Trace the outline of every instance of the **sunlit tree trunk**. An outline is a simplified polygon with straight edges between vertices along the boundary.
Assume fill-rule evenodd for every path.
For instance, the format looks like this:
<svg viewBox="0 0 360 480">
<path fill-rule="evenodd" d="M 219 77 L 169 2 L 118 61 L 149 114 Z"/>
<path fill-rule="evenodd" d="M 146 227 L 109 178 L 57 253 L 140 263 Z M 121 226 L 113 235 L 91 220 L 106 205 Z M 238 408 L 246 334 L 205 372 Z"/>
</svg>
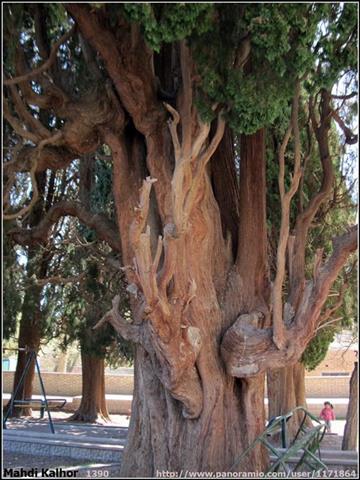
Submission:
<svg viewBox="0 0 360 480">
<path fill-rule="evenodd" d="M 74 421 L 78 421 L 92 423 L 101 420 L 109 421 L 110 419 L 106 404 L 105 389 L 105 374 L 104 359 L 93 355 L 90 355 L 81 351 L 82 371 L 82 394 L 80 406 L 75 413 L 71 416 L 69 420 Z"/>
</svg>

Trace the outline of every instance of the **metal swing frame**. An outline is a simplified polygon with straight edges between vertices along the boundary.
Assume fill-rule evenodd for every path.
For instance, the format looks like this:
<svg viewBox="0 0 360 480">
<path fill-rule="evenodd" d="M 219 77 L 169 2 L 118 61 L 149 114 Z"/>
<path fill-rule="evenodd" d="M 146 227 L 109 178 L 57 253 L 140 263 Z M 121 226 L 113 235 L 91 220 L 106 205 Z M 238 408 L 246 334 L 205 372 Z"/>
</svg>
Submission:
<svg viewBox="0 0 360 480">
<path fill-rule="evenodd" d="M 51 416 L 47 398 L 43 381 L 41 374 L 40 368 L 37 357 L 37 352 L 29 349 L 25 347 L 26 348 L 10 349 L 3 349 L 3 351 L 11 350 L 20 351 L 24 351 L 29 354 L 25 367 L 23 371 L 20 379 L 10 400 L 10 404 L 3 420 L 3 429 L 7 429 L 6 422 L 10 416 L 13 412 L 16 400 L 16 396 L 25 379 L 30 367 L 32 360 L 34 360 L 37 373 L 38 373 L 41 390 L 43 398 L 41 401 L 42 414 L 44 410 L 47 412 L 50 429 L 51 433 L 55 434 L 55 430 Z M 34 400 L 31 399 L 21 401 L 29 403 Z"/>
</svg>

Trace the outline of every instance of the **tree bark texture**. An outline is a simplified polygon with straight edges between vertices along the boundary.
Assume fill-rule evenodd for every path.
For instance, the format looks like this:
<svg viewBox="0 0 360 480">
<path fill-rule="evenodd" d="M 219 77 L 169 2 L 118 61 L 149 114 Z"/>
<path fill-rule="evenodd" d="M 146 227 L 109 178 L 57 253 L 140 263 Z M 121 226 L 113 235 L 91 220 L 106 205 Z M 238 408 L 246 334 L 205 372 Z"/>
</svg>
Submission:
<svg viewBox="0 0 360 480">
<path fill-rule="evenodd" d="M 135 387 L 128 441 L 122 466 L 122 476 L 155 475 L 157 471 L 180 471 L 185 468 L 191 471 L 218 471 L 231 468 L 240 454 L 262 431 L 265 425 L 264 404 L 264 374 L 241 380 L 228 375 L 218 349 L 219 343 L 224 331 L 238 315 L 260 304 L 264 308 L 264 299 L 267 294 L 263 287 L 266 276 L 266 263 L 263 253 L 264 242 L 247 244 L 248 254 L 256 256 L 251 250 L 260 248 L 260 258 L 256 273 L 248 282 L 252 293 L 244 296 L 230 294 L 235 291 L 239 292 L 244 283 L 237 268 L 232 269 L 233 247 L 230 243 L 226 246 L 222 233 L 221 217 L 206 175 L 201 184 L 201 205 L 190 212 L 188 229 L 183 235 L 171 240 L 179 243 L 173 281 L 167 289 L 175 294 L 169 303 L 175 319 L 179 316 L 180 332 L 175 331 L 170 322 L 165 333 L 166 341 L 160 352 L 155 351 L 150 342 L 153 334 L 150 319 L 144 327 L 142 344 L 137 347 L 135 366 Z M 263 133 L 242 140 L 256 145 L 243 154 L 248 170 L 255 169 L 260 176 L 265 169 L 263 142 Z M 240 468 L 249 471 L 264 470 L 267 459 L 264 451 L 258 448 Z M 255 218 L 242 220 L 250 222 L 254 232 L 259 228 L 258 239 L 264 234 L 262 211 Z M 180 362 L 188 362 L 188 346 L 192 346 L 196 359 L 194 367 L 189 366 L 178 374 L 176 370 L 181 368 Z M 245 202 L 253 202 L 255 196 L 259 196 L 259 189 L 248 186 L 248 197 Z M 124 216 L 124 209 L 118 208 L 119 222 L 123 225 L 130 220 Z M 175 358 L 165 350 L 170 347 L 174 350 Z M 134 308 L 134 315 L 145 306 Z M 259 202 L 262 209 L 265 205 L 264 198 Z M 123 245 L 123 252 L 130 248 Z M 178 339 L 172 344 L 173 335 Z M 249 295 L 254 296 L 249 303 Z M 161 310 L 156 315 L 164 315 Z M 215 270 L 216 276 L 209 273 Z"/>
<path fill-rule="evenodd" d="M 268 404 L 269 412 L 268 417 L 271 418 L 289 413 L 299 405 L 307 409 L 305 386 L 305 368 L 301 362 L 297 362 L 296 364 L 278 369 L 268 370 L 267 377 Z M 288 434 L 288 440 L 293 439 L 304 417 L 302 413 L 294 413 L 292 418 L 287 422 Z M 307 418 L 305 425 L 307 427 L 312 427 L 312 422 Z"/>
<path fill-rule="evenodd" d="M 358 362 L 355 362 L 354 368 L 351 376 L 350 383 L 350 391 L 348 408 L 345 427 L 343 440 L 342 445 L 342 450 L 357 450 L 358 446 Z"/>
<path fill-rule="evenodd" d="M 81 352 L 82 370 L 82 394 L 80 406 L 77 410 L 69 419 L 71 421 L 77 421 L 91 423 L 101 420 L 109 421 L 109 415 L 106 404 L 105 389 L 104 359 L 96 356 L 91 355 Z"/>
</svg>

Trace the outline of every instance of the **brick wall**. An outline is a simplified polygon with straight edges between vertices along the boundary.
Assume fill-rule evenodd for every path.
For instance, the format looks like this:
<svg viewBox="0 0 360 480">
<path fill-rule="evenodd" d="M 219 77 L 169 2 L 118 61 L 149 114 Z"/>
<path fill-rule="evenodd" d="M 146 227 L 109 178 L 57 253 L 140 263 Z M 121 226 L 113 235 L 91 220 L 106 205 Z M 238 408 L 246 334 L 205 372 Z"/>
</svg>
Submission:
<svg viewBox="0 0 360 480">
<path fill-rule="evenodd" d="M 332 373 L 346 373 L 351 375 L 354 367 L 354 363 L 357 359 L 357 352 L 352 349 L 329 349 L 325 358 L 313 371 L 307 372 L 307 376 L 317 376 Z"/>
<path fill-rule="evenodd" d="M 306 382 L 306 393 L 308 398 L 347 398 L 349 394 L 349 376 L 338 376 L 334 377 L 318 376 L 307 376 L 305 380 Z M 70 373 L 44 372 L 42 376 L 47 395 L 58 396 L 77 396 L 81 395 L 81 390 L 82 382 L 80 374 Z M 106 394 L 115 394 L 131 395 L 133 390 L 133 377 L 132 373 L 123 373 L 120 375 L 114 375 L 106 374 L 105 378 Z M 12 388 L 13 372 L 3 372 L 3 392 L 10 393 Z M 41 392 L 37 374 L 34 383 L 34 394 L 39 395 Z"/>
<path fill-rule="evenodd" d="M 82 381 L 81 374 L 73 373 L 43 372 L 41 374 L 47 395 L 63 397 L 64 396 L 77 396 L 81 395 L 82 385 Z M 133 391 L 133 375 L 129 373 L 128 374 L 114 375 L 105 375 L 105 386 L 107 394 L 118 394 L 131 395 Z M 7 393 L 11 393 L 14 372 L 3 372 L 3 392 Z M 36 373 L 34 383 L 34 395 L 40 395 L 41 393 L 40 384 Z"/>
</svg>

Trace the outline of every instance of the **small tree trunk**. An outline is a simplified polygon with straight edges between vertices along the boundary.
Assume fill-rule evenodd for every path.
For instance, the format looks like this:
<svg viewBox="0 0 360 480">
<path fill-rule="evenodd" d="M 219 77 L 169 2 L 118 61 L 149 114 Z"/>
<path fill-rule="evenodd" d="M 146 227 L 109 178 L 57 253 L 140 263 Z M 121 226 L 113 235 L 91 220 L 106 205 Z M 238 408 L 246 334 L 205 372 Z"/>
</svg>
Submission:
<svg viewBox="0 0 360 480">
<path fill-rule="evenodd" d="M 358 390 L 358 362 L 355 362 L 354 367 L 350 381 L 350 394 L 345 427 L 343 440 L 342 445 L 342 450 L 356 450 L 357 448 L 358 419 L 358 410 L 357 412 L 358 404 L 357 400 Z"/>
<path fill-rule="evenodd" d="M 31 398 L 33 393 L 33 382 L 35 375 L 35 363 L 32 359 L 26 375 L 15 397 L 15 400 L 22 400 Z M 19 351 L 18 356 L 16 368 L 14 376 L 13 388 L 12 397 L 18 385 L 28 360 L 29 354 L 23 351 Z M 27 407 L 23 408 L 14 408 L 12 414 L 10 414 L 10 417 L 32 416 L 32 409 Z M 6 405 L 6 409 L 10 407 L 10 402 Z M 39 342 L 36 349 L 37 351 L 39 346 Z"/>
<path fill-rule="evenodd" d="M 68 419 L 74 421 L 88 422 L 91 423 L 100 420 L 109 421 L 110 419 L 106 404 L 105 389 L 104 358 L 89 355 L 81 351 L 82 369 L 82 396 L 80 405 L 78 410 Z"/>
<path fill-rule="evenodd" d="M 31 350 L 38 352 L 40 345 L 41 335 L 41 331 L 39 323 L 40 319 L 40 311 L 39 306 L 40 298 L 38 289 L 33 288 L 29 288 L 26 292 L 22 309 L 22 313 L 20 323 L 19 338 L 18 347 L 22 348 L 26 347 Z M 15 400 L 24 400 L 32 397 L 33 389 L 33 382 L 35 375 L 35 362 L 31 361 L 26 375 L 16 395 Z M 13 396 L 21 378 L 28 360 L 29 354 L 24 351 L 18 351 L 17 363 L 14 377 L 12 395 Z M 11 417 L 32 416 L 32 408 L 14 408 Z M 9 401 L 6 409 L 11 405 Z"/>
<path fill-rule="evenodd" d="M 269 418 L 283 415 L 295 409 L 296 407 L 301 406 L 307 409 L 305 390 L 305 369 L 302 363 L 299 362 L 294 365 L 278 369 L 270 370 L 267 375 Z M 299 428 L 304 416 L 300 411 L 292 417 L 287 424 L 289 441 L 294 437 Z M 309 427 L 313 426 L 311 420 L 307 416 L 305 426 Z"/>
</svg>

